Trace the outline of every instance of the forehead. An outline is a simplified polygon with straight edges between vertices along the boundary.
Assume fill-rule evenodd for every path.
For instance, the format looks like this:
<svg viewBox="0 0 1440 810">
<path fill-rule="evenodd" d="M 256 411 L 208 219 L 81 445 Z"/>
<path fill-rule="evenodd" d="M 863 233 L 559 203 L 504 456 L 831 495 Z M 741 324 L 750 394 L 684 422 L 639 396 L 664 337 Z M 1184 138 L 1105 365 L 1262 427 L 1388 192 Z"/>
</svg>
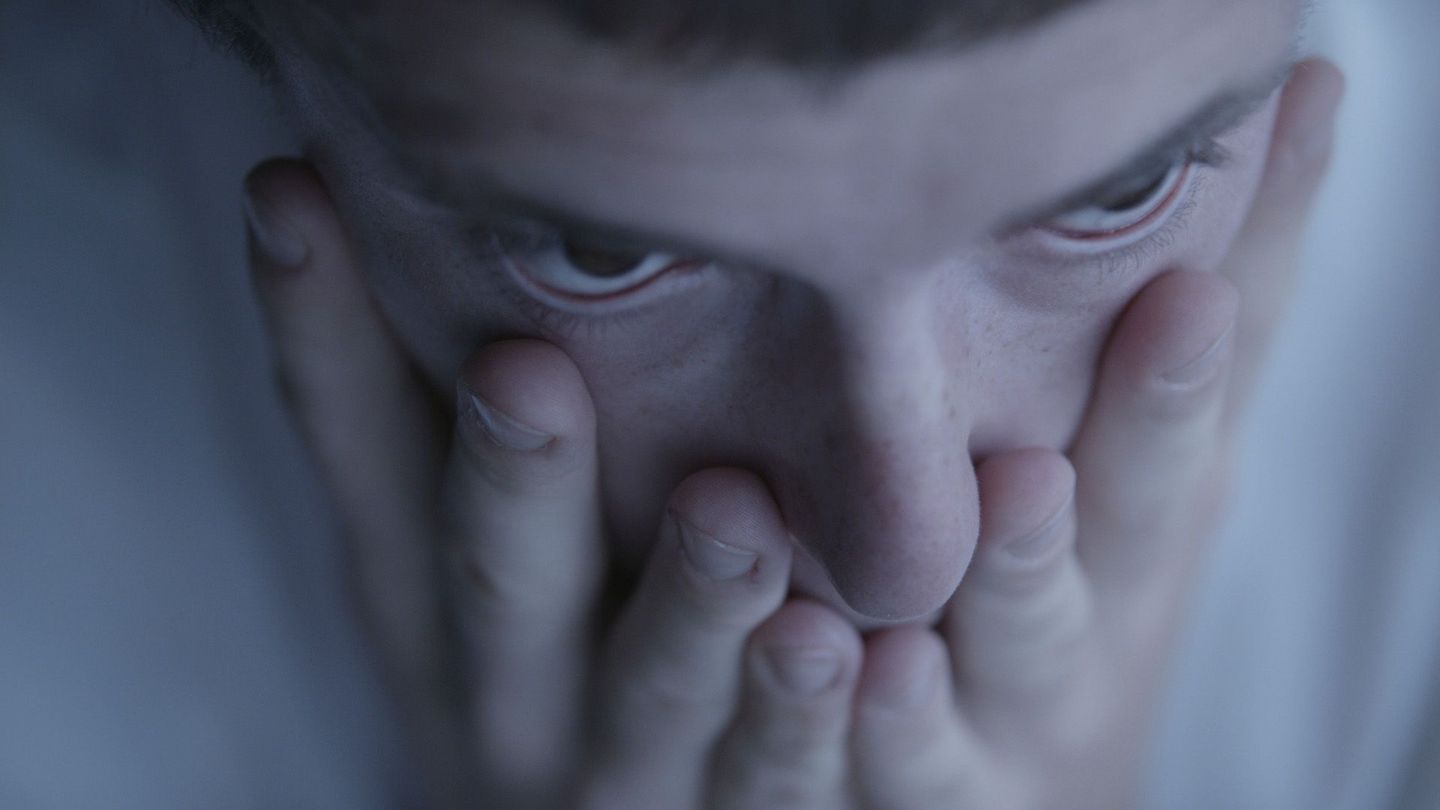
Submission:
<svg viewBox="0 0 1440 810">
<path fill-rule="evenodd" d="M 661 232 L 677 240 L 780 265 L 868 266 L 880 260 L 922 262 L 990 233 L 1005 217 L 1078 186 L 1122 161 L 1223 89 L 1250 86 L 1271 74 L 1289 50 L 1300 6 L 1296 0 L 1104 0 L 1084 5 L 1011 37 L 990 40 L 959 51 L 916 54 L 876 62 L 837 79 L 748 62 L 698 72 L 648 61 L 503 4 L 437 2 L 379 2 L 316 14 L 316 6 L 291 5 L 303 52 L 323 55 L 311 69 L 336 82 L 400 162 L 449 199 L 516 197 L 641 233 Z"/>
</svg>

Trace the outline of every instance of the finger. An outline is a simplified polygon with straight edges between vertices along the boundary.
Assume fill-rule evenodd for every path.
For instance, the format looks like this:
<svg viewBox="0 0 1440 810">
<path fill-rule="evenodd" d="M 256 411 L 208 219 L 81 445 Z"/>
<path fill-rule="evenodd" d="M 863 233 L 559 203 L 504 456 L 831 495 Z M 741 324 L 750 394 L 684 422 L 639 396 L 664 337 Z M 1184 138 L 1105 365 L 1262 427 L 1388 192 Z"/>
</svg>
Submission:
<svg viewBox="0 0 1440 810">
<path fill-rule="evenodd" d="M 833 810 L 844 807 L 847 751 L 846 741 L 853 690 L 862 660 L 861 643 L 856 631 L 838 615 L 814 602 L 796 600 L 785 605 L 754 632 L 746 651 L 744 695 L 740 713 L 718 748 L 709 781 L 709 800 L 704 806 L 717 810 L 763 810 L 774 807 L 795 810 Z"/>
<path fill-rule="evenodd" d="M 994 730 L 986 726 L 991 716 L 1004 718 L 1014 727 L 1018 716 L 1030 723 L 1054 724 L 1086 690 L 1096 654 L 1090 589 L 1074 553 L 1076 518 L 1074 498 L 1075 473 L 1063 455 L 1049 450 L 1027 449 L 985 459 L 977 469 L 981 498 L 981 534 L 971 566 L 951 602 L 943 627 L 950 644 L 959 702 L 982 732 Z"/>
<path fill-rule="evenodd" d="M 558 787 L 554 774 L 572 772 L 582 726 L 581 699 L 591 645 L 590 623 L 604 567 L 594 409 L 578 369 L 560 349 L 538 340 L 512 340 L 482 348 L 465 364 L 458 392 L 456 443 L 445 475 L 445 514 L 458 577 L 454 584 L 466 656 L 480 781 L 490 798 L 511 804 Z"/>
<path fill-rule="evenodd" d="M 1241 310 L 1237 325 L 1237 368 L 1230 394 L 1231 409 L 1238 409 L 1248 396 L 1266 347 L 1289 299 L 1301 256 L 1302 239 L 1310 209 L 1331 157 L 1335 113 L 1343 92 L 1344 78 L 1334 65 L 1316 58 L 1299 64 L 1283 90 L 1263 179 L 1248 217 L 1221 271 L 1232 280 L 1240 291 Z"/>
<path fill-rule="evenodd" d="M 672 496 L 660 538 L 636 592 L 623 611 L 607 650 L 598 705 L 603 706 L 595 748 L 595 769 L 588 775 L 591 807 L 691 807 L 697 799 L 709 750 L 733 715 L 738 700 L 742 655 L 748 635 L 781 604 L 788 584 L 791 543 L 773 499 L 764 482 L 749 472 L 723 468 L 698 472 L 682 482 Z"/>
<path fill-rule="evenodd" d="M 1203 547 L 1199 541 L 1212 527 L 1225 491 L 1229 447 L 1220 423 L 1234 346 L 1236 292 L 1230 283 L 1217 274 L 1177 271 L 1157 277 L 1130 303 L 1113 333 L 1102 362 L 1095 394 L 1070 455 L 1077 477 L 1077 507 L 1082 533 L 1077 551 L 1098 597 L 1135 609 L 1137 592 L 1172 589 Z"/>
<path fill-rule="evenodd" d="M 857 690 L 852 738 L 856 784 L 866 807 L 912 810 L 952 807 L 994 807 L 977 791 L 993 777 L 994 766 L 957 714 L 947 647 L 936 633 L 916 625 L 875 632 L 866 640 L 863 670 Z"/>
<path fill-rule="evenodd" d="M 423 390 L 368 295 L 354 263 L 346 235 L 320 179 L 308 165 L 298 160 L 276 159 L 260 164 L 246 180 L 246 209 L 250 226 L 251 264 L 275 352 L 279 382 L 347 530 L 358 593 L 378 642 L 403 680 L 412 685 L 426 677 L 437 651 L 433 550 L 426 542 L 438 449 L 431 409 Z"/>
</svg>

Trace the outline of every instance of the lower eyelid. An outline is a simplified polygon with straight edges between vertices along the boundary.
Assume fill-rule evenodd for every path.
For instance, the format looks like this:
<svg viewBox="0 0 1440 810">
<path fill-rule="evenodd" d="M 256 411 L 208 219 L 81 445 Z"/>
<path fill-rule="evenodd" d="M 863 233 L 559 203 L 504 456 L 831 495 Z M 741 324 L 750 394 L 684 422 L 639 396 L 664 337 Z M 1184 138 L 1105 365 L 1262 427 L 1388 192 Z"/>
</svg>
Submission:
<svg viewBox="0 0 1440 810">
<path fill-rule="evenodd" d="M 1144 238 L 1121 248 L 1097 256 L 1108 274 L 1135 268 L 1158 255 L 1171 246 L 1187 224 L 1187 216 L 1196 204 L 1193 195 L 1179 203 L 1163 224 Z"/>
<path fill-rule="evenodd" d="M 1143 238 L 1119 248 L 1085 258 L 1099 261 L 1105 275 L 1136 270 L 1146 262 L 1158 256 L 1171 246 L 1188 225 L 1190 215 L 1199 203 L 1199 196 L 1205 185 L 1205 177 L 1197 175 L 1189 184 L 1182 197 L 1175 202 L 1172 210 L 1158 227 Z"/>
<path fill-rule="evenodd" d="M 525 315 L 540 328 L 553 335 L 567 337 L 587 336 L 640 320 L 657 306 L 697 284 L 707 283 L 719 268 L 712 262 L 682 261 L 633 288 L 613 295 L 590 298 L 571 295 L 551 288 L 530 277 L 518 264 L 522 261 L 506 251 L 499 256 L 510 278 L 504 289 Z"/>
<path fill-rule="evenodd" d="M 1157 216 L 1134 233 L 1115 237 L 1075 238 L 1047 231 L 1040 227 L 1030 229 L 1009 240 L 1016 253 L 1051 262 L 1070 263 L 1098 261 L 1109 263 L 1124 262 L 1155 248 L 1157 244 L 1173 237 L 1184 224 L 1186 216 L 1196 203 L 1197 197 L 1205 182 L 1204 165 L 1193 164 L 1171 198 L 1157 210 Z"/>
<path fill-rule="evenodd" d="M 637 295 L 643 290 L 671 275 L 700 269 L 704 263 L 696 260 L 677 260 L 639 282 L 620 290 L 610 293 L 591 295 L 578 294 L 559 289 L 536 278 L 522 267 L 517 267 L 518 272 L 523 273 L 530 284 L 556 299 L 582 306 L 591 306 L 611 302 L 623 301 Z M 517 264 L 524 265 L 520 260 L 515 260 Z"/>
<path fill-rule="evenodd" d="M 1177 174 L 1165 177 L 1164 186 L 1169 188 L 1157 202 L 1147 202 L 1149 209 L 1140 219 L 1109 231 L 1074 231 L 1055 226 L 1042 226 L 1046 230 L 1065 239 L 1081 243 L 1100 243 L 1113 242 L 1144 232 L 1146 228 L 1169 215 L 1189 189 L 1196 170 L 1195 162 L 1191 161 L 1170 170 Z"/>
</svg>

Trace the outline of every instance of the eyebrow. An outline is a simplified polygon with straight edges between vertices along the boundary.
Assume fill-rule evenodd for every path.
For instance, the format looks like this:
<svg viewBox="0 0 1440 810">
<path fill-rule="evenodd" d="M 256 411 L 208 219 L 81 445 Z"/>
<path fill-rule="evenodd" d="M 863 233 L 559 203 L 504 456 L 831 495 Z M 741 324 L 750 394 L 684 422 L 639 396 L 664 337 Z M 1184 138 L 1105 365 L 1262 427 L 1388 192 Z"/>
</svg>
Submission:
<svg viewBox="0 0 1440 810">
<path fill-rule="evenodd" d="M 1220 166 L 1227 156 L 1215 140 L 1235 128 L 1264 105 L 1272 94 L 1286 82 L 1298 60 L 1289 58 L 1279 67 L 1267 71 L 1259 82 L 1224 89 L 1200 104 L 1194 112 L 1127 161 L 1080 187 L 1013 216 L 1002 218 L 995 232 L 1004 233 L 1042 222 L 1057 215 L 1135 192 L 1182 159 L 1197 154 Z M 539 225 L 597 248 L 642 253 L 656 250 L 754 264 L 753 258 L 733 255 L 722 249 L 637 230 L 595 219 L 496 187 L 458 195 L 435 176 L 420 172 L 418 193 L 441 204 L 460 220 L 481 220 L 488 229 L 534 232 Z"/>
<path fill-rule="evenodd" d="M 1263 79 L 1246 86 L 1225 89 L 1201 104 L 1198 109 L 1129 160 L 1078 189 L 1005 220 L 1004 230 L 1040 222 L 1096 202 L 1123 196 L 1145 186 L 1177 162 L 1191 155 L 1199 155 L 1210 162 L 1222 166 L 1228 155 L 1214 140 L 1234 129 L 1262 107 L 1279 87 L 1284 86 L 1297 63 L 1292 59 L 1266 73 Z"/>
</svg>

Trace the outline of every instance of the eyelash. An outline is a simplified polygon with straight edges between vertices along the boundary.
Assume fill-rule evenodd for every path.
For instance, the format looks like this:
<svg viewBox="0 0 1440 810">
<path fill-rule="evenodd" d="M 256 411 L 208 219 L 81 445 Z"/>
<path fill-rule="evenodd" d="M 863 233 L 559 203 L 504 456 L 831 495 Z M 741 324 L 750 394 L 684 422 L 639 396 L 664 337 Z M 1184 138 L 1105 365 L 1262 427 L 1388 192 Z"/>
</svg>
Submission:
<svg viewBox="0 0 1440 810">
<path fill-rule="evenodd" d="M 1100 269 L 1105 276 L 1133 271 L 1171 246 L 1186 224 L 1207 181 L 1207 172 L 1195 171 L 1182 199 L 1159 228 L 1134 243 L 1092 255 L 1076 258 L 1075 263 L 1100 262 Z M 645 308 L 603 310 L 580 313 L 557 308 L 537 299 L 514 283 L 502 285 L 505 293 L 530 320 L 549 333 L 570 338 L 603 336 L 617 326 L 629 326 Z M 1227 151 L 1212 138 L 1187 150 L 1183 159 L 1195 169 L 1222 169 L 1230 159 Z M 515 262 L 514 249 L 505 247 L 499 232 L 491 230 L 487 241 L 493 259 L 507 263 Z M 518 236 L 532 250 L 544 240 L 560 241 L 564 238 L 562 234 L 531 231 Z"/>
<path fill-rule="evenodd" d="M 1224 168 L 1229 159 L 1228 153 L 1215 141 L 1209 141 L 1187 151 L 1185 158 L 1194 171 L 1194 177 L 1189 182 L 1183 197 L 1159 228 L 1136 242 L 1092 255 L 1074 258 L 1073 263 L 1099 262 L 1099 269 L 1104 276 L 1134 272 L 1147 261 L 1158 256 L 1171 246 L 1187 224 L 1190 215 L 1198 205 L 1198 200 L 1208 181 L 1208 173 L 1200 170 Z"/>
<path fill-rule="evenodd" d="M 1124 272 L 1134 272 L 1147 261 L 1158 256 L 1174 243 L 1188 221 L 1189 215 L 1197 205 L 1196 198 L 1205 185 L 1204 175 L 1196 175 L 1184 198 L 1161 226 L 1154 232 L 1134 243 L 1089 258 L 1100 260 L 1103 272 L 1107 276 Z"/>
<path fill-rule="evenodd" d="M 581 313 L 558 308 L 538 299 L 515 281 L 501 285 L 504 293 L 519 311 L 549 335 L 569 338 L 602 336 L 613 328 L 632 325 L 638 315 L 645 311 L 648 307 L 637 307 L 593 310 Z M 550 246 L 564 240 L 562 235 L 547 228 L 526 228 L 522 229 L 482 229 L 485 258 L 511 267 L 511 274 L 520 275 L 512 266 L 517 260 L 516 255 Z"/>
<path fill-rule="evenodd" d="M 553 334 L 571 338 L 580 337 L 589 338 L 604 335 L 616 326 L 627 326 L 633 323 L 637 311 L 627 310 L 604 311 L 583 314 L 555 308 L 535 299 L 512 285 L 506 285 L 507 292 L 528 317 L 543 329 Z"/>
</svg>

